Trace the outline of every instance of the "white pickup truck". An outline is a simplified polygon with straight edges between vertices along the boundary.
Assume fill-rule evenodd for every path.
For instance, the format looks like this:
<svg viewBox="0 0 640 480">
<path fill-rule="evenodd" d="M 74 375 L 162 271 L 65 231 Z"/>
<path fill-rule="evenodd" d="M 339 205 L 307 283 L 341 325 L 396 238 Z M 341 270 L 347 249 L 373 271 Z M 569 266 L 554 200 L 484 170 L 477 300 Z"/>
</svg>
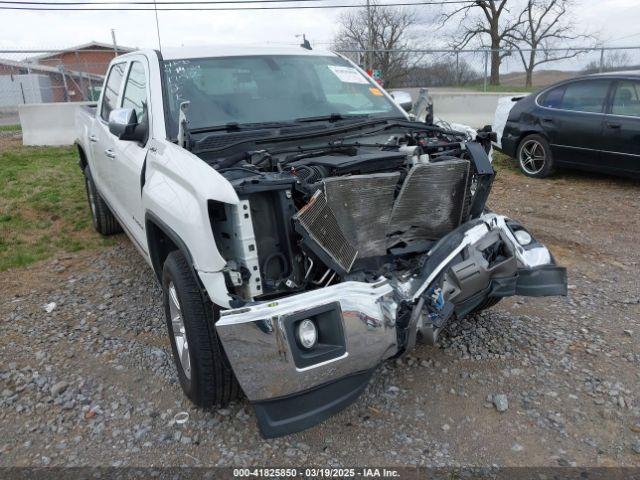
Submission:
<svg viewBox="0 0 640 480">
<path fill-rule="evenodd" d="M 140 51 L 117 57 L 111 62 L 98 107 L 79 111 L 77 144 L 95 229 L 106 236 L 124 230 L 152 268 L 163 289 L 167 328 L 180 383 L 186 395 L 199 406 L 223 405 L 243 393 L 254 407 L 262 434 L 268 438 L 297 431 L 316 424 L 352 402 L 365 387 L 373 370 L 384 360 L 411 351 L 416 341 L 433 342 L 450 319 L 489 307 L 507 295 L 566 295 L 566 272 L 521 224 L 485 209 L 494 174 L 487 156 L 491 134 L 482 130 L 474 141 L 462 133 L 419 122 L 403 110 L 411 107 L 401 91 L 391 96 L 349 60 L 338 54 L 294 48 L 252 49 L 188 48 L 162 51 Z"/>
</svg>

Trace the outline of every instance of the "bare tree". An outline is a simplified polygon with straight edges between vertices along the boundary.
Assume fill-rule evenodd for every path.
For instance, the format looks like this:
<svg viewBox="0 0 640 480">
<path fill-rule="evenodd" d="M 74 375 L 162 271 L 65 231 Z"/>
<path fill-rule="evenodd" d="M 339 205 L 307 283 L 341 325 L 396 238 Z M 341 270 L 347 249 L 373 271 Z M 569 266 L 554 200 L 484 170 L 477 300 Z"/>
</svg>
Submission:
<svg viewBox="0 0 640 480">
<path fill-rule="evenodd" d="M 615 71 L 636 68 L 632 63 L 631 58 L 627 51 L 609 51 L 611 52 L 603 53 L 601 61 L 592 61 L 588 63 L 584 70 L 585 73 L 591 73 Z"/>
<path fill-rule="evenodd" d="M 433 62 L 417 65 L 411 68 L 403 86 L 420 87 L 427 85 L 431 87 L 450 86 L 463 86 L 481 80 L 481 74 L 473 69 L 471 65 L 462 58 L 457 63 L 451 61 L 451 59 L 441 59 Z"/>
<path fill-rule="evenodd" d="M 367 50 L 373 48 L 371 68 L 380 70 L 386 86 L 392 86 L 405 78 L 410 67 L 415 61 L 409 53 L 402 51 L 409 49 L 409 30 L 416 22 L 416 17 L 412 11 L 398 8 L 380 7 L 373 4 L 370 9 L 370 20 L 365 8 L 347 12 L 339 17 L 340 28 L 332 43 L 332 48 L 338 51 L 349 50 Z M 371 24 L 371 43 L 369 39 L 368 28 L 369 20 Z M 362 59 L 352 58 L 356 61 L 361 63 Z"/>
<path fill-rule="evenodd" d="M 562 50 L 554 49 L 555 45 L 562 44 L 566 45 L 578 39 L 590 39 L 594 38 L 588 35 L 575 33 L 576 25 L 568 19 L 567 13 L 572 4 L 572 0 L 528 0 L 524 9 L 524 21 L 518 25 L 514 35 L 510 35 L 506 42 L 518 52 L 526 74 L 526 86 L 531 88 L 534 69 L 541 64 L 575 57 L 586 52 L 586 50 L 574 50 L 570 49 Z"/>
<path fill-rule="evenodd" d="M 472 3 L 468 3 L 450 12 L 444 14 L 443 23 L 459 20 L 459 25 L 456 29 L 460 38 L 452 43 L 453 49 L 461 49 L 467 47 L 474 41 L 478 41 L 481 47 L 490 48 L 490 85 L 499 85 L 500 81 L 499 72 L 503 58 L 511 54 L 508 49 L 502 49 L 506 42 L 513 39 L 518 27 L 522 24 L 524 11 L 520 11 L 518 15 L 514 16 L 507 6 L 507 0 L 477 0 Z M 513 0 L 509 0 L 509 3 L 514 3 Z"/>
</svg>

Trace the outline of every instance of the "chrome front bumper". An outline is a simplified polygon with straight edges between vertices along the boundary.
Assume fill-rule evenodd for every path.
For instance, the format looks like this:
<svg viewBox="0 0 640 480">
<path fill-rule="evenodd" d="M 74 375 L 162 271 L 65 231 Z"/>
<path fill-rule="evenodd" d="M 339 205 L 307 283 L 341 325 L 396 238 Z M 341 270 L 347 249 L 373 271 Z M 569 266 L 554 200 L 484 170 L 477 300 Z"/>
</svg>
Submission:
<svg viewBox="0 0 640 480">
<path fill-rule="evenodd" d="M 452 232 L 435 245 L 429 253 L 421 273 L 403 282 L 384 279 L 372 284 L 350 281 L 272 301 L 223 312 L 216 329 L 235 374 L 245 394 L 256 408 L 263 433 L 272 436 L 288 432 L 285 421 L 279 428 L 273 418 L 262 419 L 259 408 L 268 409 L 267 417 L 275 412 L 283 418 L 287 417 L 287 409 L 299 409 L 301 418 L 316 397 L 323 397 L 321 408 L 346 388 L 352 392 L 365 387 L 352 382 L 346 387 L 332 387 L 336 382 L 359 376 L 364 377 L 385 359 L 395 355 L 406 343 L 400 346 L 396 320 L 399 304 L 412 305 L 427 294 L 436 280 L 460 262 L 460 254 L 466 249 L 478 250 L 492 238 L 499 238 L 510 246 L 513 267 L 506 274 L 511 277 L 511 291 L 496 296 L 519 294 L 536 296 L 566 294 L 566 271 L 556 265 L 548 249 L 537 242 L 525 248 L 517 242 L 508 218 L 493 214 L 486 214 Z M 330 359 L 302 365 L 290 321 L 324 310 L 332 310 L 339 321 L 343 344 Z M 313 424 L 330 414 L 325 412 L 294 426 L 294 431 Z M 491 279 L 487 278 L 487 284 L 475 293 L 483 296 L 482 290 L 491 291 Z M 292 398 L 300 404 L 304 397 L 304 406 L 296 405 Z"/>
<path fill-rule="evenodd" d="M 249 307 L 225 311 L 216 325 L 217 331 L 236 376 L 249 400 L 257 401 L 284 396 L 303 391 L 356 372 L 369 370 L 397 352 L 397 345 L 395 324 L 397 304 L 394 298 L 393 289 L 386 279 L 376 283 L 346 282 L 320 289 Z M 308 312 L 316 308 L 336 304 L 342 319 L 342 326 L 346 350 L 338 356 L 310 366 L 297 366 L 294 356 L 295 338 L 289 338 L 285 322 L 290 318 L 302 312 Z"/>
</svg>

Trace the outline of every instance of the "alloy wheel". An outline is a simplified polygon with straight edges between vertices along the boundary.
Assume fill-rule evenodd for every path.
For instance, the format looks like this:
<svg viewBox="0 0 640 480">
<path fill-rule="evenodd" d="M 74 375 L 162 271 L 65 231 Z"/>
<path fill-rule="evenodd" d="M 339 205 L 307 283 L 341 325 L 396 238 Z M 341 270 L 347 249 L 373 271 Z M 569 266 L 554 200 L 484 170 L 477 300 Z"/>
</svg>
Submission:
<svg viewBox="0 0 640 480">
<path fill-rule="evenodd" d="M 522 169 L 527 173 L 531 175 L 539 174 L 544 168 L 546 161 L 546 154 L 544 148 L 540 142 L 532 139 L 525 142 L 520 149 L 519 160 Z"/>
<path fill-rule="evenodd" d="M 174 284 L 170 281 L 168 288 L 168 296 L 171 322 L 174 340 L 183 371 L 187 379 L 191 379 L 191 370 L 189 348 L 183 319 L 180 304 Z"/>
</svg>

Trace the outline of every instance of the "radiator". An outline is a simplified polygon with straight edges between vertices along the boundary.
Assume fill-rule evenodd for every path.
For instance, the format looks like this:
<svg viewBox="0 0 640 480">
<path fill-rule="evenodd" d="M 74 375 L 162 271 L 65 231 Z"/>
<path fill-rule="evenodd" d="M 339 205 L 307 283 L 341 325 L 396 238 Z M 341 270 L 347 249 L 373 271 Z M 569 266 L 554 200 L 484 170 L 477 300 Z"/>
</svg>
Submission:
<svg viewBox="0 0 640 480">
<path fill-rule="evenodd" d="M 352 266 L 358 254 L 357 249 L 345 235 L 332 210 L 327 203 L 326 197 L 322 191 L 318 190 L 307 204 L 293 216 L 295 230 L 302 236 L 306 245 L 331 268 L 342 274 L 348 273 Z"/>
<path fill-rule="evenodd" d="M 468 195 L 470 176 L 470 162 L 462 159 L 452 159 L 439 162 L 416 165 L 409 172 L 399 193 L 392 210 L 388 233 L 393 237 L 406 241 L 420 239 L 437 240 L 461 224 L 468 209 Z"/>
<path fill-rule="evenodd" d="M 396 188 L 400 176 L 399 172 L 327 178 L 324 182 L 324 187 L 328 205 L 334 213 L 339 225 L 347 238 L 354 243 L 358 251 L 358 258 L 365 258 L 386 255 L 386 235 L 391 215 Z"/>
<path fill-rule="evenodd" d="M 452 159 L 439 162 L 416 165 L 409 170 L 397 194 L 400 172 L 335 177 L 324 179 L 321 187 L 312 198 L 294 217 L 295 230 L 302 235 L 304 243 L 330 267 L 342 275 L 350 271 L 356 258 L 380 257 L 386 254 L 388 248 L 400 242 L 408 243 L 417 240 L 437 240 L 457 227 L 464 221 L 468 211 L 470 172 L 470 162 L 462 159 Z"/>
</svg>

